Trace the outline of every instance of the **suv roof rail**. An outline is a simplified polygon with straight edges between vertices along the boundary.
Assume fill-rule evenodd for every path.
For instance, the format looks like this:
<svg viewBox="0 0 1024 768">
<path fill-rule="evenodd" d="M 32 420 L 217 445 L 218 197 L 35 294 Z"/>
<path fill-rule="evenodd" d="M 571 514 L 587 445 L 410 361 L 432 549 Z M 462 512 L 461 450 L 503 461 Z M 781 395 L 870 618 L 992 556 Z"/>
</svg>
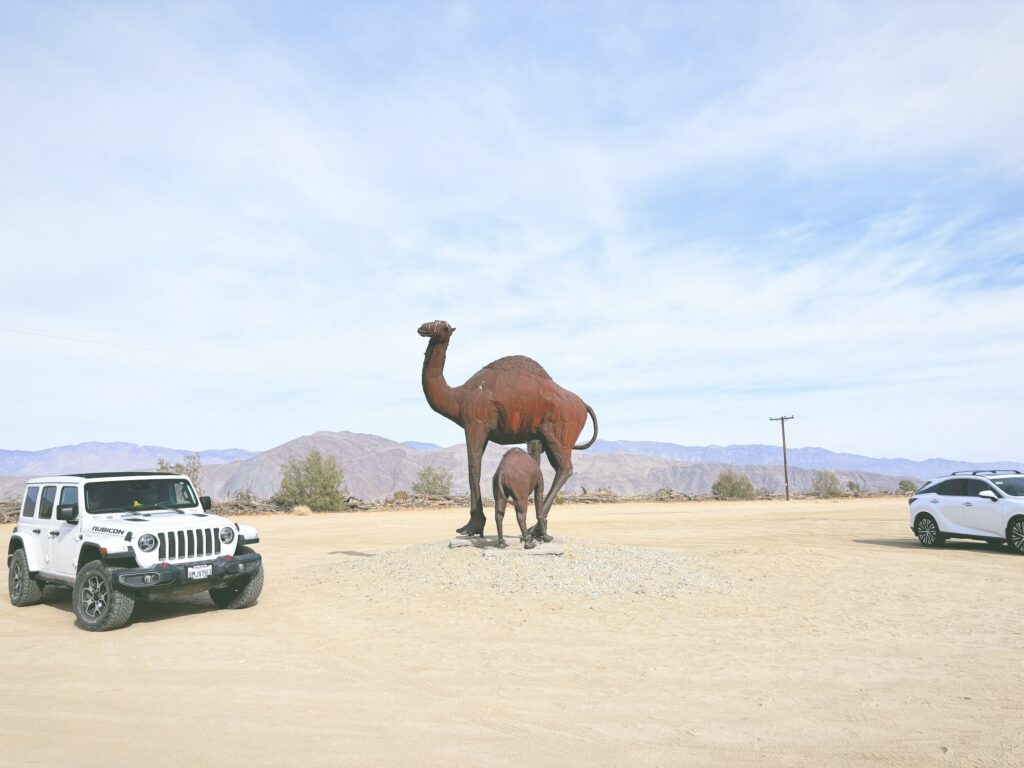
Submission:
<svg viewBox="0 0 1024 768">
<path fill-rule="evenodd" d="M 979 475 L 1002 474 L 1022 474 L 1022 470 L 1010 469 L 1001 470 L 999 469 L 992 469 L 991 470 L 957 471 L 950 474 L 954 475 Z"/>
</svg>

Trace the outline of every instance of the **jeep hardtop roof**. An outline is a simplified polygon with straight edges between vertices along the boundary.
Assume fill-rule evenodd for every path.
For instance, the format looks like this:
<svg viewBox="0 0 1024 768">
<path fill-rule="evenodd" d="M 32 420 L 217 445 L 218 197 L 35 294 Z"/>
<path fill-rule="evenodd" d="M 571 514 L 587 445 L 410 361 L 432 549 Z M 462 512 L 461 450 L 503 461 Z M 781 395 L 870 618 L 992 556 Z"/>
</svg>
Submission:
<svg viewBox="0 0 1024 768">
<path fill-rule="evenodd" d="M 131 471 L 129 472 L 103 472 L 75 473 L 56 476 L 48 476 L 28 479 L 26 482 L 30 484 L 50 482 L 73 482 L 83 479 L 96 479 L 103 478 L 114 479 L 118 478 L 157 477 L 186 477 L 179 473 L 148 471 Z"/>
</svg>

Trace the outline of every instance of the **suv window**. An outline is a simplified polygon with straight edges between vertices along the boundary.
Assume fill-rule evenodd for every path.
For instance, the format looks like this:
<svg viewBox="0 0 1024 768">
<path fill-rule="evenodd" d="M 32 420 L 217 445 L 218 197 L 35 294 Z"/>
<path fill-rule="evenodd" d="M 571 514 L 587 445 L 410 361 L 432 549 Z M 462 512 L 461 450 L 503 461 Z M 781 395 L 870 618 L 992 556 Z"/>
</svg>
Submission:
<svg viewBox="0 0 1024 768">
<path fill-rule="evenodd" d="M 56 486 L 51 485 L 43 488 L 39 509 L 39 519 L 50 519 L 52 515 L 56 493 Z"/>
<path fill-rule="evenodd" d="M 967 479 L 951 479 L 942 482 L 935 491 L 940 495 L 949 496 L 963 496 L 967 495 L 966 489 Z"/>
<path fill-rule="evenodd" d="M 993 491 L 992 487 L 985 481 L 978 479 L 968 479 L 966 493 L 967 496 L 979 496 L 982 491 Z"/>
<path fill-rule="evenodd" d="M 1005 493 L 1012 496 L 1024 496 L 1024 477 L 1008 477 L 1004 478 L 995 479 L 991 481 Z"/>
<path fill-rule="evenodd" d="M 26 495 L 21 512 L 21 517 L 28 518 L 34 517 L 35 513 L 39 490 L 39 486 L 28 486 Z"/>
<path fill-rule="evenodd" d="M 64 486 L 61 490 L 59 506 L 74 504 L 78 503 L 78 486 Z"/>
</svg>

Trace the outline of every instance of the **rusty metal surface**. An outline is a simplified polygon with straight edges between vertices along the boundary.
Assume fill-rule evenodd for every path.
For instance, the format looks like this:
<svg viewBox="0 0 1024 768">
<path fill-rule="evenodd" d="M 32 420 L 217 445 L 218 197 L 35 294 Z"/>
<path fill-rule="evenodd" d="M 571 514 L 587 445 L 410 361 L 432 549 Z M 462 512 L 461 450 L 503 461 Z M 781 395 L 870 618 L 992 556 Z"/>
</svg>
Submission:
<svg viewBox="0 0 1024 768">
<path fill-rule="evenodd" d="M 556 474 L 540 508 L 545 519 L 557 493 L 572 474 L 572 450 L 589 448 L 597 438 L 598 427 L 594 410 L 575 394 L 559 386 L 540 365 L 528 357 L 518 356 L 505 357 L 488 364 L 461 385 L 453 387 L 446 382 L 443 373 L 449 341 L 456 328 L 444 321 L 438 320 L 421 325 L 419 335 L 429 338 L 422 371 L 422 387 L 428 403 L 433 410 L 461 426 L 465 430 L 468 464 L 470 496 L 470 520 L 457 531 L 465 535 L 483 535 L 485 522 L 480 487 L 480 470 L 482 455 L 489 441 L 505 445 L 528 444 L 530 455 L 538 459 L 541 452 L 545 454 Z M 586 444 L 576 445 L 589 414 L 594 426 L 593 437 Z M 535 526 L 530 533 L 546 535 L 546 530 L 537 531 Z"/>
<path fill-rule="evenodd" d="M 495 473 L 492 484 L 495 504 L 495 520 L 498 533 L 498 546 L 504 548 L 503 521 L 507 500 L 511 498 L 516 512 L 517 523 L 521 532 L 521 539 L 525 548 L 531 549 L 535 546 L 534 537 L 548 542 L 552 538 L 546 534 L 546 514 L 543 509 L 544 480 L 539 463 L 539 456 L 534 458 L 520 448 L 511 448 L 503 457 Z M 536 511 L 536 522 L 534 536 L 528 532 L 526 522 L 529 496 L 533 493 Z"/>
</svg>

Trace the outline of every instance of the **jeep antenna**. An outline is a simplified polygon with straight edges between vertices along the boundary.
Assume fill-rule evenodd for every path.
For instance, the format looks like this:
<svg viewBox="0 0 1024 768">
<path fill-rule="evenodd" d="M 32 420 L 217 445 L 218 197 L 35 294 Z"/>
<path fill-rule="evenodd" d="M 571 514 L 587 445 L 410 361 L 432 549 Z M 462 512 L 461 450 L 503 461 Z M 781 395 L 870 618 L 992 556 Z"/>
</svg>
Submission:
<svg viewBox="0 0 1024 768">
<path fill-rule="evenodd" d="M 790 501 L 790 495 L 788 473 L 788 464 L 785 429 L 785 422 L 794 418 L 791 414 L 790 416 L 774 417 L 770 417 L 770 421 L 780 421 L 781 425 L 784 468 L 784 477 L 786 500 Z"/>
</svg>

